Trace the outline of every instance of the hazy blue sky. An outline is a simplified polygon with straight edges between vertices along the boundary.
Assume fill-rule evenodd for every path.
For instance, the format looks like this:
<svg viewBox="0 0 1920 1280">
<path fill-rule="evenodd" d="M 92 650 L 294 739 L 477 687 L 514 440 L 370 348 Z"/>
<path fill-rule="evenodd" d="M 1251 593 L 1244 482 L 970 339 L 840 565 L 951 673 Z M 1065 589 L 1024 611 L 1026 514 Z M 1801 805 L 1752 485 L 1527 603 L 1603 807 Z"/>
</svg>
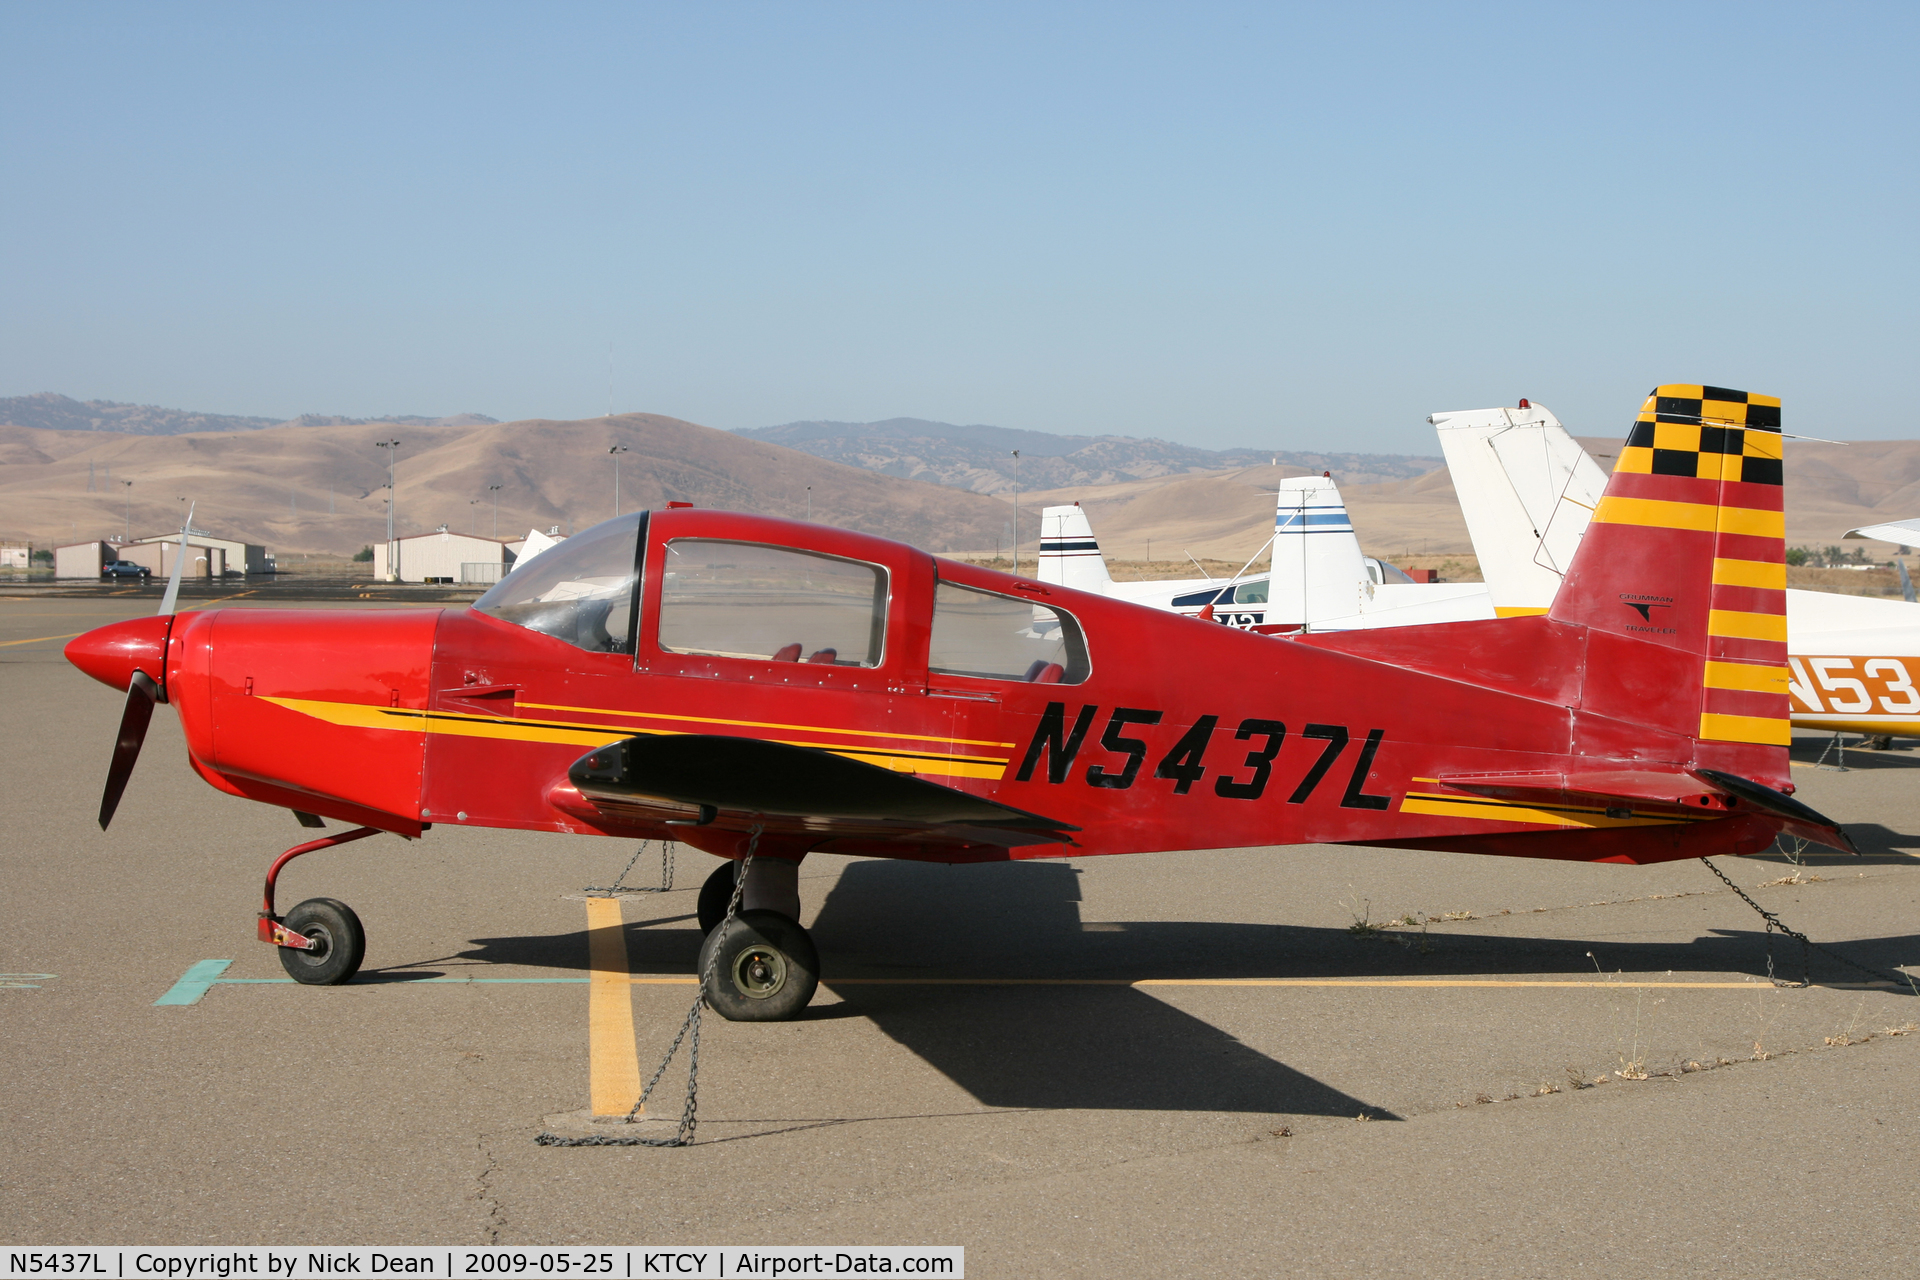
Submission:
<svg viewBox="0 0 1920 1280">
<path fill-rule="evenodd" d="M 616 404 L 724 427 L 905 415 L 1067 432 L 1152 434 L 1199 444 L 1435 451 L 1426 412 L 1539 399 L 1579 431 L 1612 434 L 1654 382 L 1702 380 L 1785 395 L 1790 430 L 1853 437 L 1915 436 L 1917 9 L 1914 4 L 1507 6 L 922 4 L 444 5 L 4 4 L 0 13 L 0 396 L 38 391 L 247 414 L 402 412 L 574 417 L 605 412 L 610 341 Z"/>
</svg>

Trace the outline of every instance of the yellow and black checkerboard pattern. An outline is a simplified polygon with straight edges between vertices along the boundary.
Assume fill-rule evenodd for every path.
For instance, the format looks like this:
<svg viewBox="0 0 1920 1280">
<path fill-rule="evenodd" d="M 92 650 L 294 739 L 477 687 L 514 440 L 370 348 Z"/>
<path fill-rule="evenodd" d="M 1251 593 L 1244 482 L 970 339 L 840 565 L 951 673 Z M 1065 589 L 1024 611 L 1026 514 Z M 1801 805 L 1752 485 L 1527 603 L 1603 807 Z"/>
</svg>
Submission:
<svg viewBox="0 0 1920 1280">
<path fill-rule="evenodd" d="M 1678 384 L 1658 387 L 1647 398 L 1614 470 L 1621 472 L 1777 485 L 1783 484 L 1780 399 L 1710 386 Z"/>
</svg>

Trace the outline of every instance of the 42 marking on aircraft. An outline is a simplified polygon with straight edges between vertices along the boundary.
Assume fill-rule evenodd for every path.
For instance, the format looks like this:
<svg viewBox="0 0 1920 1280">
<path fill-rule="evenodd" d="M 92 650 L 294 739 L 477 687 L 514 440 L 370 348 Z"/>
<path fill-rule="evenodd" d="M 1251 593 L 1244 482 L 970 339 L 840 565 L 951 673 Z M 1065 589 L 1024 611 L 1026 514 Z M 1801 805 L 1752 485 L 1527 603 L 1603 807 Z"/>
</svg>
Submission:
<svg viewBox="0 0 1920 1280">
<path fill-rule="evenodd" d="M 1032 781 L 1045 759 L 1044 780 L 1056 785 L 1067 781 L 1101 711 L 1096 705 L 1081 705 L 1069 724 L 1065 702 L 1050 702 L 1041 716 L 1015 777 L 1018 782 Z M 1114 758 L 1089 765 L 1078 774 L 1088 786 L 1126 791 L 1135 784 L 1149 754 L 1149 743 L 1129 731 L 1158 725 L 1164 716 L 1160 710 L 1116 707 L 1109 712 L 1096 745 Z M 1275 761 L 1289 733 L 1288 726 L 1280 720 L 1252 717 L 1240 720 L 1230 739 L 1250 744 L 1242 759 L 1215 773 L 1213 794 L 1226 799 L 1259 800 L 1272 782 Z M 1162 755 L 1150 776 L 1173 781 L 1172 793 L 1185 796 L 1208 772 L 1205 759 L 1221 721 L 1219 715 L 1201 715 Z M 1346 725 L 1310 723 L 1301 727 L 1299 738 L 1324 744 L 1286 797 L 1287 804 L 1304 804 L 1314 793 L 1355 738 Z M 1359 809 L 1388 809 L 1392 798 L 1363 790 L 1385 731 L 1375 727 L 1366 731 L 1344 786 L 1340 807 Z"/>
</svg>

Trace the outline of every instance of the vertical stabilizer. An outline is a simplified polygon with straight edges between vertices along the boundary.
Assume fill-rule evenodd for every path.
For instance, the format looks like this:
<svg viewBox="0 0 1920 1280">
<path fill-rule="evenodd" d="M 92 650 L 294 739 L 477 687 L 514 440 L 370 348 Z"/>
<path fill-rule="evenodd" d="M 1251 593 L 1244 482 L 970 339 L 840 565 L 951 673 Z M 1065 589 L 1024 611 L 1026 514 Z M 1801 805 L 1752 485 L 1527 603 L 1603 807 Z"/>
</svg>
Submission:
<svg viewBox="0 0 1920 1280">
<path fill-rule="evenodd" d="M 1603 715 L 1668 728 L 1697 740 L 1694 767 L 1717 769 L 1776 787 L 1790 787 L 1785 748 L 1789 740 L 1780 400 L 1701 384 L 1658 386 L 1645 402 L 1549 613 L 1551 619 L 1588 628 L 1582 707 Z"/>
<path fill-rule="evenodd" d="M 1428 421 L 1435 426 L 1495 611 L 1502 617 L 1547 612 L 1608 480 L 1605 472 L 1570 435 L 1547 408 L 1523 401 L 1521 407 L 1436 413 Z"/>
<path fill-rule="evenodd" d="M 1354 529 L 1335 483 L 1326 475 L 1283 479 L 1278 490 L 1267 621 L 1271 623 L 1302 623 L 1310 626 L 1318 620 L 1347 618 L 1364 611 L 1372 593 L 1371 583 Z"/>
<path fill-rule="evenodd" d="M 1043 508 L 1040 549 L 1038 559 L 1038 579 L 1044 583 L 1101 593 L 1112 581 L 1087 517 L 1079 504 L 1064 505 Z"/>
</svg>

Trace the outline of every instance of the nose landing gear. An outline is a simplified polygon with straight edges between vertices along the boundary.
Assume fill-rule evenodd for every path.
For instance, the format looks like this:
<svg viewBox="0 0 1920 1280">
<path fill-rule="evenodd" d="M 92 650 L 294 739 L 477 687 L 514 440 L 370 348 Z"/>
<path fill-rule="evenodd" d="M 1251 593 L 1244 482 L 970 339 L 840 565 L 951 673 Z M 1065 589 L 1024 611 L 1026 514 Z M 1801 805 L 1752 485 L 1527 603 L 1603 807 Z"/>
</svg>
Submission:
<svg viewBox="0 0 1920 1280">
<path fill-rule="evenodd" d="M 350 980 L 361 965 L 365 951 L 365 931 L 356 914 L 346 904 L 330 898 L 309 899 L 297 905 L 283 918 L 275 913 L 276 878 L 287 863 L 300 855 L 378 834 L 377 828 L 364 827 L 297 846 L 283 853 L 270 867 L 265 883 L 263 908 L 259 914 L 258 939 L 277 947 L 284 970 L 297 982 L 308 985 L 339 985 Z"/>
</svg>

